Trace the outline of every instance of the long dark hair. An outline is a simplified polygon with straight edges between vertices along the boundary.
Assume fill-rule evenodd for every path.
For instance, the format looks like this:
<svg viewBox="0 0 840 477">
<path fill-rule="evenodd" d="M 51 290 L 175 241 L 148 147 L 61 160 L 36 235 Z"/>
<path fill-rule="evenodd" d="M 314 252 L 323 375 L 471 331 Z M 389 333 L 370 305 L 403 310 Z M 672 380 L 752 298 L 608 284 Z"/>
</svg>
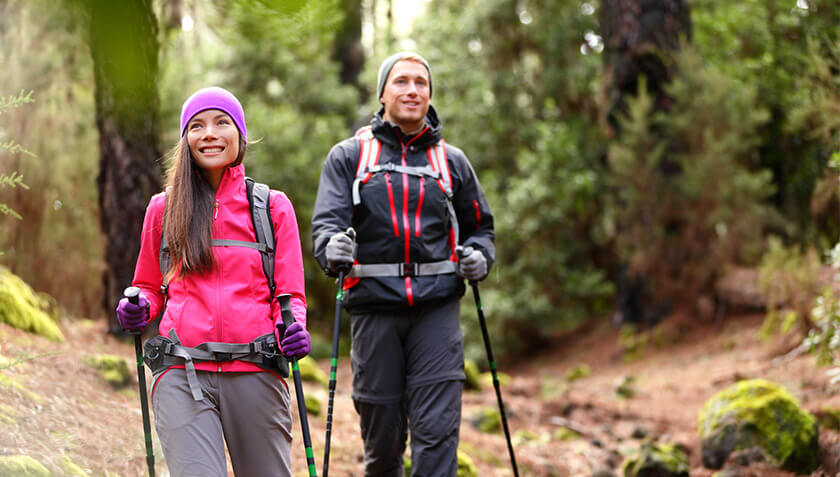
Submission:
<svg viewBox="0 0 840 477">
<path fill-rule="evenodd" d="M 201 168 L 196 165 L 191 153 L 185 134 L 169 154 L 169 165 L 166 182 L 166 204 L 163 225 L 164 231 L 172 263 L 168 278 L 183 274 L 208 272 L 212 267 L 214 262 L 212 252 L 212 216 L 215 197 L 215 191 L 203 175 Z M 234 167 L 242 163 L 246 150 L 246 143 L 240 135 L 238 157 L 227 167 Z"/>
</svg>

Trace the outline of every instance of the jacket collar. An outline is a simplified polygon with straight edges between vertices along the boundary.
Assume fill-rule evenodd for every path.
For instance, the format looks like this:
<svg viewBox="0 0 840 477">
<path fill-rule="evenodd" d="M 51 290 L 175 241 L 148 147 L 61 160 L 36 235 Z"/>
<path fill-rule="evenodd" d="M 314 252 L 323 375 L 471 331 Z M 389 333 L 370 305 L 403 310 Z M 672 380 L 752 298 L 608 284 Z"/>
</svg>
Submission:
<svg viewBox="0 0 840 477">
<path fill-rule="evenodd" d="M 236 166 L 226 168 L 223 174 L 216 193 L 216 198 L 218 199 L 232 196 L 239 193 L 244 183 L 245 173 L 243 163 Z"/>
<path fill-rule="evenodd" d="M 397 125 L 383 118 L 384 112 L 384 107 L 376 113 L 371 121 L 372 133 L 382 142 L 396 149 L 401 149 L 401 144 L 405 144 L 412 139 L 404 135 Z M 425 123 L 426 127 L 411 143 L 419 148 L 425 148 L 435 144 L 441 139 L 441 124 L 433 106 L 429 104 L 429 109 L 425 118 Z"/>
</svg>

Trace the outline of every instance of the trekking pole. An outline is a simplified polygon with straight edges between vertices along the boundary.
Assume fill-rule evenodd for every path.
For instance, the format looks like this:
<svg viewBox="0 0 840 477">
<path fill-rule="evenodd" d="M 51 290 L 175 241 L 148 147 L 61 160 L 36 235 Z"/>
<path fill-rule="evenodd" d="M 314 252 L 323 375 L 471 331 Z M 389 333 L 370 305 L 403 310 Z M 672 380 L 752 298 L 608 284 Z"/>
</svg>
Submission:
<svg viewBox="0 0 840 477">
<path fill-rule="evenodd" d="M 317 477 L 312 447 L 304 396 L 302 386 L 302 381 L 299 366 L 296 358 L 287 356 L 292 368 L 301 427 L 305 448 L 309 477 Z M 280 303 L 283 325 L 286 329 L 294 323 L 294 318 L 292 314 L 290 303 L 291 294 L 282 294 L 277 296 Z M 284 335 L 284 330 L 279 323 L 277 326 L 280 338 Z"/>
<path fill-rule="evenodd" d="M 343 298 L 343 284 L 345 276 L 351 268 L 353 264 L 343 263 L 337 267 L 339 273 L 337 289 L 334 322 L 331 364 L 329 387 L 328 416 L 327 414 L 323 469 L 322 477 L 328 477 L 331 432 L 333 407 L 336 384 L 337 363 L 339 343 L 340 327 L 341 306 Z M 346 232 L 351 239 L 355 241 L 355 230 L 350 226 Z"/>
<path fill-rule="evenodd" d="M 142 346 L 142 332 L 139 330 L 133 330 L 129 332 L 134 336 L 134 340 L 137 368 L 142 417 L 145 442 L 146 458 L 150 477 L 155 477 L 154 464 L 154 458 L 151 433 L 145 374 Z M 139 303 L 140 288 L 131 286 L 124 290 L 124 296 L 128 298 L 129 302 L 135 305 Z"/>
<path fill-rule="evenodd" d="M 479 321 L 494 386 L 500 413 L 501 420 L 506 439 L 513 471 L 515 477 L 519 476 L 509 429 L 501 393 L 500 384 L 492 351 L 487 327 L 485 318 L 481 303 L 477 281 L 470 280 L 470 284 L 472 289 L 476 306 Z M 462 258 L 463 248 L 459 246 L 455 249 L 461 259 Z"/>
</svg>

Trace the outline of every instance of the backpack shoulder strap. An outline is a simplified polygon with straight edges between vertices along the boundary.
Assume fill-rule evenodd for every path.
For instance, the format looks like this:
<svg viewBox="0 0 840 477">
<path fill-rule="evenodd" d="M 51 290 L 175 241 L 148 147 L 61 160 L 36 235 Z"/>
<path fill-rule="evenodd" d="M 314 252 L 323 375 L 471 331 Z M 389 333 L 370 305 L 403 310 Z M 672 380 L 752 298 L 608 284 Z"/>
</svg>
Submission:
<svg viewBox="0 0 840 477">
<path fill-rule="evenodd" d="M 274 226 L 271 218 L 269 201 L 270 189 L 266 184 L 255 182 L 251 177 L 245 177 L 246 192 L 250 208 L 251 216 L 258 244 L 263 244 L 265 250 L 261 252 L 263 269 L 270 292 L 270 300 L 274 299 L 276 288 L 274 280 L 274 265 L 275 247 Z"/>
<path fill-rule="evenodd" d="M 356 136 L 359 140 L 360 144 L 360 153 L 356 170 L 356 177 L 353 184 L 352 191 L 353 206 L 359 205 L 361 201 L 359 189 L 360 185 L 367 182 L 373 174 L 370 170 L 378 163 L 382 147 L 380 142 L 372 133 L 372 127 L 366 126 L 357 131 Z"/>
</svg>

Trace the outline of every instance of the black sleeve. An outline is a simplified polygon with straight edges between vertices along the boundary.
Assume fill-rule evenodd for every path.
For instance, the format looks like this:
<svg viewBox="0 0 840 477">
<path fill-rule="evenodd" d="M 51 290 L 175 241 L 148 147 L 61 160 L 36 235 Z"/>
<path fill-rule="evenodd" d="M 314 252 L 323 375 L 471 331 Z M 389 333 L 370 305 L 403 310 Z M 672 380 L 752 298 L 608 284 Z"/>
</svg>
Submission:
<svg viewBox="0 0 840 477">
<path fill-rule="evenodd" d="M 487 260 L 488 264 L 488 271 L 495 261 L 494 230 L 494 220 L 492 212 L 477 176 L 465 154 L 459 148 L 447 145 L 447 160 L 451 169 L 454 173 L 453 182 L 454 206 L 459 226 L 459 237 L 458 241 L 460 245 L 472 247 L 481 251 Z"/>
<path fill-rule="evenodd" d="M 334 275 L 327 266 L 325 255 L 326 245 L 332 235 L 338 232 L 346 230 L 351 224 L 353 208 L 352 201 L 352 184 L 355 178 L 355 165 L 359 155 L 359 140 L 352 138 L 338 144 L 331 149 L 324 163 L 321 173 L 316 199 L 313 210 L 312 225 L 313 254 L 320 265 L 328 275 Z"/>
</svg>

